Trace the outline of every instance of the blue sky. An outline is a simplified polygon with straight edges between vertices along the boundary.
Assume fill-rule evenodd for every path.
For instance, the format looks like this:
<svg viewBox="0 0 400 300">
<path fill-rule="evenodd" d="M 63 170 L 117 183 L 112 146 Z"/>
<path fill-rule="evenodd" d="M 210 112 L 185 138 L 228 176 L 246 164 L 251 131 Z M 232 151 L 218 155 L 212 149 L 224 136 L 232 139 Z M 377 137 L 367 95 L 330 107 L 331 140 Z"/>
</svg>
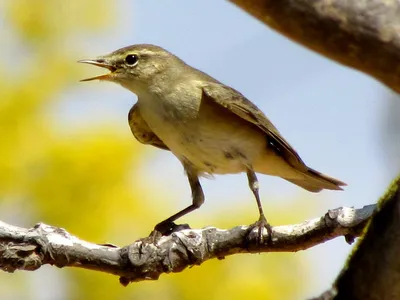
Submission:
<svg viewBox="0 0 400 300">
<path fill-rule="evenodd" d="M 316 206 L 309 218 L 317 217 L 331 208 L 342 206 L 352 206 L 359 207 L 376 201 L 399 169 L 397 165 L 391 164 L 381 138 L 389 105 L 400 109 L 400 103 L 385 86 L 358 72 L 344 67 L 320 56 L 286 39 L 226 1 L 205 0 L 201 1 L 168 0 L 164 1 L 148 0 L 118 0 L 118 18 L 114 29 L 95 37 L 82 36 L 79 42 L 82 46 L 82 58 L 104 54 L 129 44 L 150 43 L 159 45 L 179 56 L 189 64 L 200 69 L 238 90 L 264 111 L 285 137 L 296 149 L 308 165 L 324 173 L 347 182 L 349 186 L 342 192 L 325 192 L 318 194 L 310 194 L 280 179 L 260 175 L 261 195 L 267 215 L 272 213 L 273 201 L 286 201 L 288 211 L 294 198 L 309 201 L 305 207 Z M 136 99 L 134 95 L 118 86 L 104 83 L 76 84 L 65 97 L 63 108 L 63 122 L 95 122 L 101 118 L 126 126 L 127 113 Z M 214 180 L 202 180 L 206 196 L 206 204 L 196 213 L 197 217 L 217 210 L 221 211 L 227 203 L 240 210 L 244 207 L 254 207 L 254 221 L 257 216 L 256 206 L 248 187 L 245 175 L 219 176 Z M 179 200 L 171 205 L 171 212 L 183 208 L 191 201 L 188 185 L 179 162 L 169 153 L 154 149 L 154 160 L 142 166 L 150 182 L 159 182 Z M 351 248 L 341 238 L 307 251 L 306 256 L 313 261 L 313 266 L 325 266 L 316 270 L 318 284 L 321 291 L 327 288 L 340 270 Z M 242 224 L 242 220 L 233 220 L 232 226 Z"/>
</svg>

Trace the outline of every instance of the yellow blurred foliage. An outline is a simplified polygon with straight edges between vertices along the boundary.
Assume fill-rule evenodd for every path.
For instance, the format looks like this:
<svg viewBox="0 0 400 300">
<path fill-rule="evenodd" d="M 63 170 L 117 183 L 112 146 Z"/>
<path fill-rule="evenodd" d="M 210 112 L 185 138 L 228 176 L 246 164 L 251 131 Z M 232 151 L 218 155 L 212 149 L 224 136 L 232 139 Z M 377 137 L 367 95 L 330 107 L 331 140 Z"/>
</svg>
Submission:
<svg viewBox="0 0 400 300">
<path fill-rule="evenodd" d="M 154 224 L 151 217 L 153 208 L 143 204 L 146 197 L 136 166 L 146 158 L 145 147 L 134 141 L 133 137 L 108 124 L 98 124 L 94 127 L 79 127 L 74 133 L 60 134 L 57 130 L 53 119 L 44 111 L 61 100 L 61 94 L 66 92 L 70 82 L 77 82 L 79 75 L 71 61 L 75 61 L 80 57 L 72 57 L 71 52 L 61 47 L 64 38 L 84 31 L 96 33 L 111 25 L 114 19 L 113 2 L 102 0 L 36 0 L 9 0 L 2 4 L 3 13 L 6 17 L 4 28 L 20 41 L 19 46 L 24 48 L 15 50 L 29 52 L 29 63 L 25 63 L 18 77 L 8 77 L 5 60 L 0 65 L 0 133 L 1 137 L 0 158 L 0 206 L 4 217 L 11 206 L 25 225 L 40 221 L 65 228 L 73 234 L 93 242 L 127 243 L 140 237 L 139 233 L 148 232 Z M 118 282 L 117 277 L 97 272 L 75 269 L 58 269 L 46 266 L 61 275 L 51 279 L 61 282 L 44 282 L 36 288 L 46 289 L 48 284 L 64 287 L 61 299 L 270 299 L 292 299 L 302 289 L 308 269 L 292 254 L 261 254 L 257 255 L 237 255 L 221 261 L 214 260 L 187 270 L 179 274 L 163 275 L 158 281 L 137 283 L 124 288 Z M 40 270 L 33 273 L 19 272 L 15 275 L 0 273 L 0 291 L 10 299 L 39 299 L 33 296 L 31 280 L 44 274 Z M 167 195 L 157 195 L 157 189 L 153 189 L 151 197 L 160 200 L 157 205 L 168 201 Z M 216 220 L 225 216 L 215 216 Z"/>
<path fill-rule="evenodd" d="M 114 14 L 112 2 L 103 0 L 75 1 L 53 0 L 20 0 L 14 1 L 10 0 L 6 2 L 5 9 L 10 20 L 13 24 L 14 28 L 21 36 L 21 37 L 29 42 L 34 42 L 40 45 L 51 48 L 57 45 L 54 41 L 63 39 L 67 35 L 88 30 L 99 31 L 109 24 L 113 19 Z"/>
</svg>

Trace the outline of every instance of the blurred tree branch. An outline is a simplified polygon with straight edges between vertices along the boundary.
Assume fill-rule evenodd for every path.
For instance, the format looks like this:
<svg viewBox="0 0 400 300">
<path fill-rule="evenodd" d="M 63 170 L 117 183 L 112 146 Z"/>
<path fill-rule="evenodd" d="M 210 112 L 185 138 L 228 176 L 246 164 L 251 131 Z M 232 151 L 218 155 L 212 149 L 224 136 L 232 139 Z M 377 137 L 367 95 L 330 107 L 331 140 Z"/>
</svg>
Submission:
<svg viewBox="0 0 400 300">
<path fill-rule="evenodd" d="M 71 235 L 63 229 L 40 223 L 31 229 L 19 228 L 0 221 L 0 267 L 3 271 L 10 272 L 17 270 L 35 270 L 45 264 L 55 265 L 59 267 L 79 267 L 92 270 L 102 271 L 120 276 L 120 281 L 124 286 L 131 282 L 146 280 L 156 280 L 162 273 L 179 272 L 192 265 L 198 265 L 212 258 L 222 259 L 226 256 L 239 253 L 280 252 L 293 252 L 306 249 L 340 236 L 345 236 L 348 243 L 352 243 L 355 237 L 360 235 L 375 210 L 375 204 L 358 209 L 344 207 L 328 211 L 324 216 L 299 224 L 273 227 L 273 236 L 271 241 L 261 244 L 257 242 L 250 226 L 240 226 L 227 230 L 210 227 L 202 229 L 186 229 L 161 238 L 156 244 L 147 242 L 143 239 L 125 247 L 121 248 L 111 245 L 97 245 L 79 239 Z M 264 233 L 264 241 L 268 240 L 266 229 Z"/>
<path fill-rule="evenodd" d="M 358 1 L 324 0 L 229 0 L 273 29 L 304 46 L 340 63 L 370 75 L 383 83 L 395 91 L 400 93 L 400 2 L 396 0 L 368 0 Z"/>
</svg>

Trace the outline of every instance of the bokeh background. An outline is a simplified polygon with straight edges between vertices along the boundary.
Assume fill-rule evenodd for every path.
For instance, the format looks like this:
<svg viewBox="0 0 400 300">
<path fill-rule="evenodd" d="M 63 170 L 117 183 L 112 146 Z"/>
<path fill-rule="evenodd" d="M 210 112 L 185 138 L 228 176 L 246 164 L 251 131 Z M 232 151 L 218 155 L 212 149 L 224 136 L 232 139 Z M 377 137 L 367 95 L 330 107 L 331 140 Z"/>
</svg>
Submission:
<svg viewBox="0 0 400 300">
<path fill-rule="evenodd" d="M 296 223 L 322 215 L 329 209 L 345 205 L 358 207 L 375 202 L 400 168 L 400 99 L 385 87 L 362 74 L 339 65 L 301 47 L 274 32 L 227 1 L 203 0 L 192 1 L 120 0 L 0 0 L 0 219 L 11 224 L 29 227 L 40 221 L 65 228 L 73 234 L 92 242 L 125 245 L 148 234 L 156 223 L 190 203 L 190 190 L 180 164 L 171 154 L 139 143 L 132 137 L 127 122 L 127 113 L 137 99 L 133 94 L 109 83 L 78 83 L 79 79 L 104 72 L 96 68 L 77 64 L 76 60 L 97 56 L 133 43 L 153 43 L 164 47 L 194 66 L 241 91 L 265 112 L 311 167 L 349 183 L 345 191 L 310 194 L 278 178 L 259 176 L 265 211 L 272 224 Z M 0 273 L 0 299 L 302 299 L 317 295 L 329 287 L 342 267 L 352 247 L 340 238 L 308 250 L 297 253 L 279 253 L 231 256 L 221 261 L 211 261 L 178 274 L 163 275 L 158 281 L 135 283 L 123 289 L 115 276 L 77 269 L 62 269 L 46 266 L 35 272 Z M 211 225 L 224 228 L 253 223 L 257 217 L 256 205 L 244 174 L 202 180 L 207 200 L 201 209 L 181 220 L 196 228 Z"/>
</svg>

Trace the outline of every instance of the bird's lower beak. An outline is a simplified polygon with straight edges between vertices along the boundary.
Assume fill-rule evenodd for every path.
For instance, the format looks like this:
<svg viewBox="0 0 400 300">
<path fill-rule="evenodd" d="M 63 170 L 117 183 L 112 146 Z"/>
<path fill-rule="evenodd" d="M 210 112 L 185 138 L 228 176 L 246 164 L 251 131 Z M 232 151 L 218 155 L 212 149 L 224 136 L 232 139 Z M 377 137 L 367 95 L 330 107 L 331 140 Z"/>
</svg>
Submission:
<svg viewBox="0 0 400 300">
<path fill-rule="evenodd" d="M 102 80 L 108 80 L 116 69 L 113 65 L 102 58 L 99 58 L 95 59 L 85 59 L 77 61 L 80 63 L 84 63 L 93 65 L 105 68 L 111 71 L 111 73 L 106 74 L 93 77 L 85 79 L 79 80 L 82 81 Z"/>
</svg>

